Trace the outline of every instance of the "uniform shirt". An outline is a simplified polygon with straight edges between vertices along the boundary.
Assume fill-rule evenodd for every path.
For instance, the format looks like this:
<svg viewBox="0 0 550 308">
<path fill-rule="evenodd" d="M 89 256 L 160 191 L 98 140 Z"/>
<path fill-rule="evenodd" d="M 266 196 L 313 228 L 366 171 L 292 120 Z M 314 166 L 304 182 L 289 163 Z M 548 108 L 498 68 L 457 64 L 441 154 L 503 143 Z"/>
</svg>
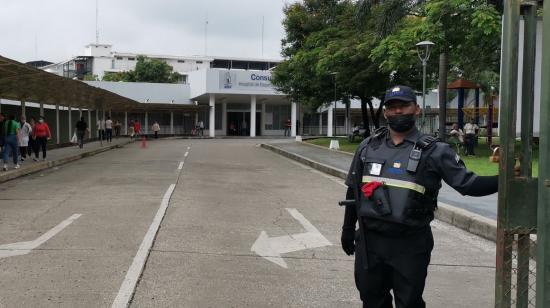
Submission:
<svg viewBox="0 0 550 308">
<path fill-rule="evenodd" d="M 425 161 L 424 170 L 418 170 L 417 173 L 422 172 L 423 178 L 423 184 L 427 191 L 436 192 L 441 188 L 441 179 L 463 195 L 467 193 L 470 187 L 478 176 L 467 170 L 463 162 L 448 143 L 438 142 L 430 148 L 423 151 L 422 156 Z M 364 163 L 361 158 L 366 156 L 373 157 L 371 146 L 368 142 L 369 138 L 360 144 L 355 154 L 345 183 L 349 187 L 361 193 L 360 188 L 362 184 L 360 180 L 363 174 Z M 421 134 L 415 127 L 405 138 L 401 144 L 395 146 L 388 133 L 384 136 L 379 137 L 389 151 L 405 151 L 409 153 Z M 382 232 L 403 231 L 410 229 L 408 226 L 379 220 L 372 218 L 367 218 L 366 228 Z M 379 157 L 384 159 L 387 157 Z"/>
<path fill-rule="evenodd" d="M 465 134 L 476 134 L 476 130 L 480 129 L 479 128 L 476 124 L 466 123 L 464 127 Z"/>
<path fill-rule="evenodd" d="M 108 129 L 112 129 L 112 127 L 113 121 L 109 119 L 105 121 L 105 128 Z"/>
</svg>

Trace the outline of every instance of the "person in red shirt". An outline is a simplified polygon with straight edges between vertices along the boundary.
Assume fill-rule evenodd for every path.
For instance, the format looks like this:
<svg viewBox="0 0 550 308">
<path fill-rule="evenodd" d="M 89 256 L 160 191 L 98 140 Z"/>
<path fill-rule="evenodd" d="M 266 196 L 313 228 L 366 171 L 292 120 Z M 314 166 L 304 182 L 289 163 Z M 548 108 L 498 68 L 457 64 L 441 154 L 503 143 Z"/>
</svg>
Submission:
<svg viewBox="0 0 550 308">
<path fill-rule="evenodd" d="M 38 161 L 38 154 L 40 147 L 42 150 L 42 161 L 46 161 L 47 141 L 51 139 L 51 133 L 50 129 L 43 116 L 41 116 L 38 123 L 34 127 L 32 134 L 36 144 L 34 155 L 35 155 L 34 161 Z"/>
<path fill-rule="evenodd" d="M 136 137 L 140 137 L 139 136 L 141 133 L 141 125 L 139 121 L 137 119 L 134 123 L 134 130 Z"/>
</svg>

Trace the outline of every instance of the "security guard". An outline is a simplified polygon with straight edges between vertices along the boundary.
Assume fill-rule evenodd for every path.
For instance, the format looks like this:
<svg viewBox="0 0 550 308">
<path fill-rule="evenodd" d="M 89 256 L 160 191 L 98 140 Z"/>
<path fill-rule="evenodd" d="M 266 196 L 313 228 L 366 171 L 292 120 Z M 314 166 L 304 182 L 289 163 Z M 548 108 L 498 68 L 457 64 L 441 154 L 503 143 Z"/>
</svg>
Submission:
<svg viewBox="0 0 550 308">
<path fill-rule="evenodd" d="M 392 307 L 391 289 L 395 298 L 396 307 L 426 307 L 422 296 L 434 242 L 430 226 L 437 203 L 437 196 L 443 180 L 463 195 L 482 196 L 498 192 L 498 176 L 479 176 L 467 170 L 462 160 L 450 146 L 433 137 L 420 133 L 415 126 L 415 121 L 420 112 L 415 95 L 411 88 L 404 86 L 395 86 L 387 91 L 384 100 L 384 116 L 387 120 L 389 128 L 381 128 L 361 143 L 356 152 L 346 182 L 348 188 L 346 199 L 356 201 L 346 207 L 341 239 L 342 247 L 346 254 L 350 255 L 356 252 L 355 265 L 355 280 L 364 307 Z M 360 230 L 355 230 L 358 221 Z"/>
</svg>

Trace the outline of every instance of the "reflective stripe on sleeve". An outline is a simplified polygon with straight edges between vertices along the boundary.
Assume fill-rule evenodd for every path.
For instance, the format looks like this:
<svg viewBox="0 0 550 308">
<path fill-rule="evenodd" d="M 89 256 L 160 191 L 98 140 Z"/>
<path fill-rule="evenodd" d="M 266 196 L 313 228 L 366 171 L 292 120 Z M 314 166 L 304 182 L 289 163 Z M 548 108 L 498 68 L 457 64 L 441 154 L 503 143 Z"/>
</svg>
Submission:
<svg viewBox="0 0 550 308">
<path fill-rule="evenodd" d="M 422 194 L 424 194 L 426 189 L 425 188 L 425 187 L 416 183 L 407 181 L 400 180 L 381 177 L 363 176 L 362 181 L 364 183 L 375 181 L 381 182 L 385 185 L 395 187 L 408 189 L 416 191 Z"/>
</svg>

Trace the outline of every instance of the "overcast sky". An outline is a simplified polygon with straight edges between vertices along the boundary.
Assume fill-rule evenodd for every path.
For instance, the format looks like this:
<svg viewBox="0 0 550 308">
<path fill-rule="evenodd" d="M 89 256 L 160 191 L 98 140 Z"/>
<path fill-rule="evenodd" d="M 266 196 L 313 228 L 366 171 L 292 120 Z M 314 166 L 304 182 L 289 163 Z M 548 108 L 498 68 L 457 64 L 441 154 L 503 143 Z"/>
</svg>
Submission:
<svg viewBox="0 0 550 308">
<path fill-rule="evenodd" d="M 207 54 L 217 56 L 262 58 L 262 15 L 264 19 L 264 58 L 280 58 L 280 42 L 284 34 L 281 22 L 283 18 L 282 10 L 285 4 L 294 2 L 297 0 L 99 0 L 99 42 L 113 44 L 113 51 L 152 54 L 179 55 L 205 55 L 205 23 L 208 15 L 207 38 Z M 83 53 L 84 46 L 96 41 L 96 0 L 1 0 L 0 19 L 0 55 L 23 62 L 35 60 L 58 62 Z"/>
</svg>

